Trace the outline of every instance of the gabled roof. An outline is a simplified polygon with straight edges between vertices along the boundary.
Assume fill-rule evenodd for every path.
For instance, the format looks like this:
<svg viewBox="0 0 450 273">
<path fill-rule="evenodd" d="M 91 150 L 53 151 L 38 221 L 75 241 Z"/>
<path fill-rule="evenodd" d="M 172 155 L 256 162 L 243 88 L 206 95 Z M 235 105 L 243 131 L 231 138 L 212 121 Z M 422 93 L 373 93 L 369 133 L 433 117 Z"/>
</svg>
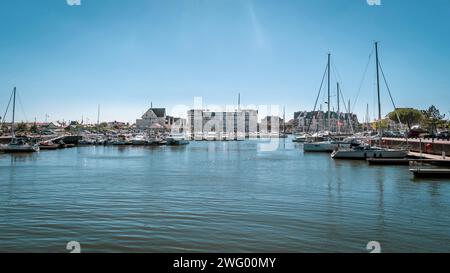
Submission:
<svg viewBox="0 0 450 273">
<path fill-rule="evenodd" d="M 155 116 L 159 118 L 164 118 L 165 116 L 165 108 L 151 108 L 141 117 L 144 118 L 149 118 Z"/>
</svg>

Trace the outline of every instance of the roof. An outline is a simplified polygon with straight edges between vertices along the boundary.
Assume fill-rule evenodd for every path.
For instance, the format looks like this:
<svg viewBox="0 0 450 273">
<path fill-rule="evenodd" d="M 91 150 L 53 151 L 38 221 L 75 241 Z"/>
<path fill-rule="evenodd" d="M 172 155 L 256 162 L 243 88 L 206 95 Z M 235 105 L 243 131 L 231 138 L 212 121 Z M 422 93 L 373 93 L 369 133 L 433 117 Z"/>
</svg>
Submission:
<svg viewBox="0 0 450 273">
<path fill-rule="evenodd" d="M 147 117 L 152 116 L 152 114 L 159 118 L 164 118 L 166 116 L 165 113 L 165 108 L 151 108 L 141 117 L 143 118 Z"/>
<path fill-rule="evenodd" d="M 165 117 L 165 108 L 151 108 L 151 109 L 157 117 Z"/>
</svg>

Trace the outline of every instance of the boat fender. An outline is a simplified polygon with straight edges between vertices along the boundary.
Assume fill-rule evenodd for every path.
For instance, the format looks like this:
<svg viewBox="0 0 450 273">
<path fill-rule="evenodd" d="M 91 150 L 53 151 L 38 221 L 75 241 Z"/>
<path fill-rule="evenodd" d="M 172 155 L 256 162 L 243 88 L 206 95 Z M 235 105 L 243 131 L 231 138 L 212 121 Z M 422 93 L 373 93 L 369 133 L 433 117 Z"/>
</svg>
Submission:
<svg viewBox="0 0 450 273">
<path fill-rule="evenodd" d="M 433 145 L 430 143 L 428 143 L 428 145 L 427 143 L 425 147 L 426 153 L 430 153 L 432 149 Z"/>
</svg>

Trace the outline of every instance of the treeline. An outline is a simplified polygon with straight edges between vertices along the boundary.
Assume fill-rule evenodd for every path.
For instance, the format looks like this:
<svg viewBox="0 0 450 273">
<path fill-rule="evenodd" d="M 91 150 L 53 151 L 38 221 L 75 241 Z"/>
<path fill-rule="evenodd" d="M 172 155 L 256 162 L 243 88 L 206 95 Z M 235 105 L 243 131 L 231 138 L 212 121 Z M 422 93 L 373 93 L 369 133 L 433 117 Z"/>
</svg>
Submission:
<svg viewBox="0 0 450 273">
<path fill-rule="evenodd" d="M 420 110 L 412 108 L 398 108 L 394 111 L 388 114 L 387 118 L 397 124 L 401 123 L 407 126 L 408 129 L 411 130 L 413 126 L 419 125 L 423 129 L 427 130 L 431 134 L 435 133 L 439 130 L 444 130 L 450 128 L 450 120 L 446 119 L 446 115 L 441 113 L 439 109 L 438 109 L 433 105 L 425 110 Z"/>
</svg>

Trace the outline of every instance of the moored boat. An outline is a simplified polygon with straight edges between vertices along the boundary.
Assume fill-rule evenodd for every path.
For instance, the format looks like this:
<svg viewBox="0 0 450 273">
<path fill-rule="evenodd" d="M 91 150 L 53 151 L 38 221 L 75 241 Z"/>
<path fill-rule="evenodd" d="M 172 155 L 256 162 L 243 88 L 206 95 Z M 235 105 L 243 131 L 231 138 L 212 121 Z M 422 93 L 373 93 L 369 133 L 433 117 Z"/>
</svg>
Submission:
<svg viewBox="0 0 450 273">
<path fill-rule="evenodd" d="M 21 138 L 16 138 L 14 129 L 15 121 L 15 115 L 16 93 L 16 87 L 14 87 L 13 94 L 13 109 L 12 113 L 11 134 L 11 141 L 10 143 L 6 145 L 0 146 L 0 151 L 6 153 L 28 153 L 35 152 L 39 151 L 39 146 L 35 144 L 31 144 L 27 143 L 25 139 Z"/>
<path fill-rule="evenodd" d="M 189 144 L 189 142 L 183 134 L 171 134 L 173 135 L 169 135 L 166 139 L 167 145 L 175 146 L 176 145 L 185 145 Z"/>
<path fill-rule="evenodd" d="M 337 150 L 332 153 L 331 157 L 335 159 L 362 159 L 364 160 L 370 158 L 405 158 L 408 154 L 408 150 L 393 149 L 389 149 L 377 147 L 367 146 L 359 146 L 361 147 L 356 147 L 349 149 L 341 149 Z"/>
</svg>

